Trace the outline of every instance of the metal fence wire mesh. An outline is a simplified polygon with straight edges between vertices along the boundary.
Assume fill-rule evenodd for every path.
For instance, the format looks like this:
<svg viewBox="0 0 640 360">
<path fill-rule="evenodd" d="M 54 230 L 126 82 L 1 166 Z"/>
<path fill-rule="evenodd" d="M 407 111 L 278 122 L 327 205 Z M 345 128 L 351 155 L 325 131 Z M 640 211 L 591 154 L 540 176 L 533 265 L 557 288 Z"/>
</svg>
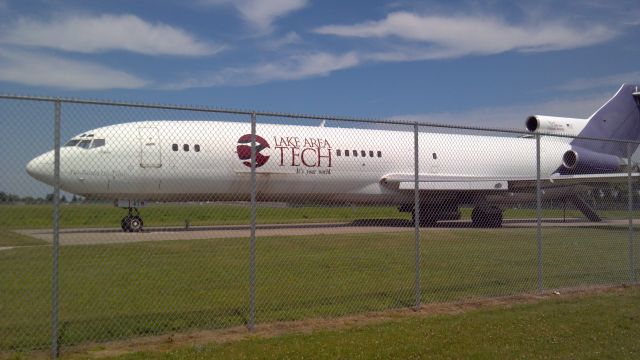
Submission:
<svg viewBox="0 0 640 360">
<path fill-rule="evenodd" d="M 582 148 L 591 141 L 627 151 L 616 169 L 605 176 L 562 175 L 562 160 L 574 138 L 563 135 L 372 120 L 279 114 L 171 106 L 46 98 L 3 96 L 0 100 L 0 117 L 3 123 L 0 197 L 0 353 L 49 349 L 54 357 L 66 346 L 180 332 L 220 329 L 292 320 L 334 317 L 441 302 L 637 282 L 639 245 L 633 221 L 638 217 L 639 192 L 637 166 L 627 162 L 637 147 L 637 142 L 622 143 L 613 139 L 581 139 Z"/>
</svg>

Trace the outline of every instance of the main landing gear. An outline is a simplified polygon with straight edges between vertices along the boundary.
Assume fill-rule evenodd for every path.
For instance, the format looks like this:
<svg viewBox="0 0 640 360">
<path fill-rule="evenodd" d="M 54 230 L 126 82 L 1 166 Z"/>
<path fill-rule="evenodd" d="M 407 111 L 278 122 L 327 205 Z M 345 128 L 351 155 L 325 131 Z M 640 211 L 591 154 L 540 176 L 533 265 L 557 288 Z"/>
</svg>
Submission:
<svg viewBox="0 0 640 360">
<path fill-rule="evenodd" d="M 422 227 L 432 227 L 436 226 L 437 222 L 441 220 L 459 220 L 461 215 L 457 205 L 445 204 L 439 204 L 420 207 L 419 224 Z M 503 217 L 502 210 L 496 206 L 484 204 L 474 206 L 472 211 L 471 218 L 473 226 L 479 228 L 497 228 L 502 227 Z M 412 222 L 415 222 L 415 213 L 409 204 L 400 208 L 400 211 L 411 211 L 412 215 Z"/>
<path fill-rule="evenodd" d="M 419 224 L 422 227 L 432 227 L 436 226 L 437 222 L 441 220 L 458 220 L 462 217 L 457 204 L 451 204 L 441 203 L 439 204 L 430 204 L 420 207 Z M 415 211 L 411 208 L 412 218 L 412 222 L 415 222 Z"/>
<path fill-rule="evenodd" d="M 143 221 L 141 217 L 137 208 L 128 208 L 128 215 L 122 218 L 121 222 L 121 226 L 124 232 L 139 232 L 143 230 Z"/>
<path fill-rule="evenodd" d="M 479 205 L 474 207 L 472 211 L 471 218 L 472 222 L 475 227 L 486 228 L 497 228 L 502 227 L 503 216 L 502 211 L 499 207 L 495 206 L 485 205 Z"/>
<path fill-rule="evenodd" d="M 421 208 L 419 216 L 419 227 L 434 227 L 438 220 L 437 214 L 430 209 L 426 208 Z M 415 211 L 412 211 L 412 223 L 415 223 Z"/>
</svg>

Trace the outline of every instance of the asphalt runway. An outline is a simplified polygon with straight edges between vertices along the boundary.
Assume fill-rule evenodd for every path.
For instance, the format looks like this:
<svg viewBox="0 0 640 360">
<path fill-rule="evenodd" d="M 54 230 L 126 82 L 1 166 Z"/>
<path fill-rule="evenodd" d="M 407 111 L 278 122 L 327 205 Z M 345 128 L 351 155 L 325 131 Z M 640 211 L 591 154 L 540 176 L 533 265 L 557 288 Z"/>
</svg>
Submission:
<svg viewBox="0 0 640 360">
<path fill-rule="evenodd" d="M 152 227 L 138 233 L 125 233 L 119 228 L 89 228 L 61 229 L 59 239 L 61 245 L 85 245 L 177 240 L 232 238 L 246 238 L 250 236 L 250 227 L 246 225 L 232 225 L 228 226 L 170 227 Z M 318 223 L 257 225 L 256 236 L 260 237 L 281 236 L 295 236 L 352 234 L 371 233 L 408 232 L 415 231 L 412 222 L 408 220 L 394 219 L 365 219 L 347 223 Z M 543 227 L 585 227 L 624 226 L 628 225 L 628 220 L 608 220 L 600 222 L 590 222 L 584 219 L 543 219 Z M 474 227 L 470 221 L 466 220 L 439 222 L 436 227 L 428 228 L 422 228 L 422 231 L 440 231 L 454 229 L 483 230 Z M 503 221 L 503 228 L 534 228 L 538 222 L 534 219 L 509 219 Z M 27 230 L 15 230 L 15 232 L 52 243 L 52 229 Z"/>
</svg>

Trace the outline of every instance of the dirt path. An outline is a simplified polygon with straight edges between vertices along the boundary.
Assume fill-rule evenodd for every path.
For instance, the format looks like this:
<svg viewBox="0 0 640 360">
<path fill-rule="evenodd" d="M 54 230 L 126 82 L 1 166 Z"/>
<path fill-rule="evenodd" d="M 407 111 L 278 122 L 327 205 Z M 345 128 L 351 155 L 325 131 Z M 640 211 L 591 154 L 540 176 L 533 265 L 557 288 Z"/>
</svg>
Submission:
<svg viewBox="0 0 640 360">
<path fill-rule="evenodd" d="M 309 333 L 321 330 L 336 330 L 353 328 L 410 318 L 419 318 L 449 314 L 457 314 L 478 309 L 504 309 L 517 305 L 535 303 L 554 298 L 574 298 L 587 297 L 605 293 L 619 293 L 630 287 L 626 285 L 618 286 L 603 286 L 555 291 L 550 291 L 544 294 L 526 294 L 513 296 L 493 298 L 486 298 L 460 302 L 427 304 L 423 305 L 417 310 L 405 308 L 327 319 L 314 319 L 264 324 L 258 324 L 253 332 L 249 332 L 245 326 L 216 330 L 206 330 L 146 337 L 105 343 L 90 343 L 63 349 L 65 356 L 84 358 L 101 358 L 142 351 L 156 351 L 163 352 L 186 346 L 213 343 L 224 343 L 235 342 L 250 338 L 270 338 L 291 333 Z M 37 358 L 46 358 L 48 353 L 43 352 L 30 354 Z"/>
</svg>

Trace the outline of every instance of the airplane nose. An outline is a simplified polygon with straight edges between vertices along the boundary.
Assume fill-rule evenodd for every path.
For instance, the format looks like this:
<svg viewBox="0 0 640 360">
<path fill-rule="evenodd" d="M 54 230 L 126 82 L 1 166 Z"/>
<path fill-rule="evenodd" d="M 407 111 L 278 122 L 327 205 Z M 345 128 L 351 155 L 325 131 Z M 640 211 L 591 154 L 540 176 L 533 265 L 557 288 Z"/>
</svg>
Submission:
<svg viewBox="0 0 640 360">
<path fill-rule="evenodd" d="M 53 181 L 54 164 L 53 152 L 49 152 L 41 155 L 31 160 L 26 166 L 26 172 L 32 177 L 38 180 L 47 184 L 52 185 Z"/>
</svg>

